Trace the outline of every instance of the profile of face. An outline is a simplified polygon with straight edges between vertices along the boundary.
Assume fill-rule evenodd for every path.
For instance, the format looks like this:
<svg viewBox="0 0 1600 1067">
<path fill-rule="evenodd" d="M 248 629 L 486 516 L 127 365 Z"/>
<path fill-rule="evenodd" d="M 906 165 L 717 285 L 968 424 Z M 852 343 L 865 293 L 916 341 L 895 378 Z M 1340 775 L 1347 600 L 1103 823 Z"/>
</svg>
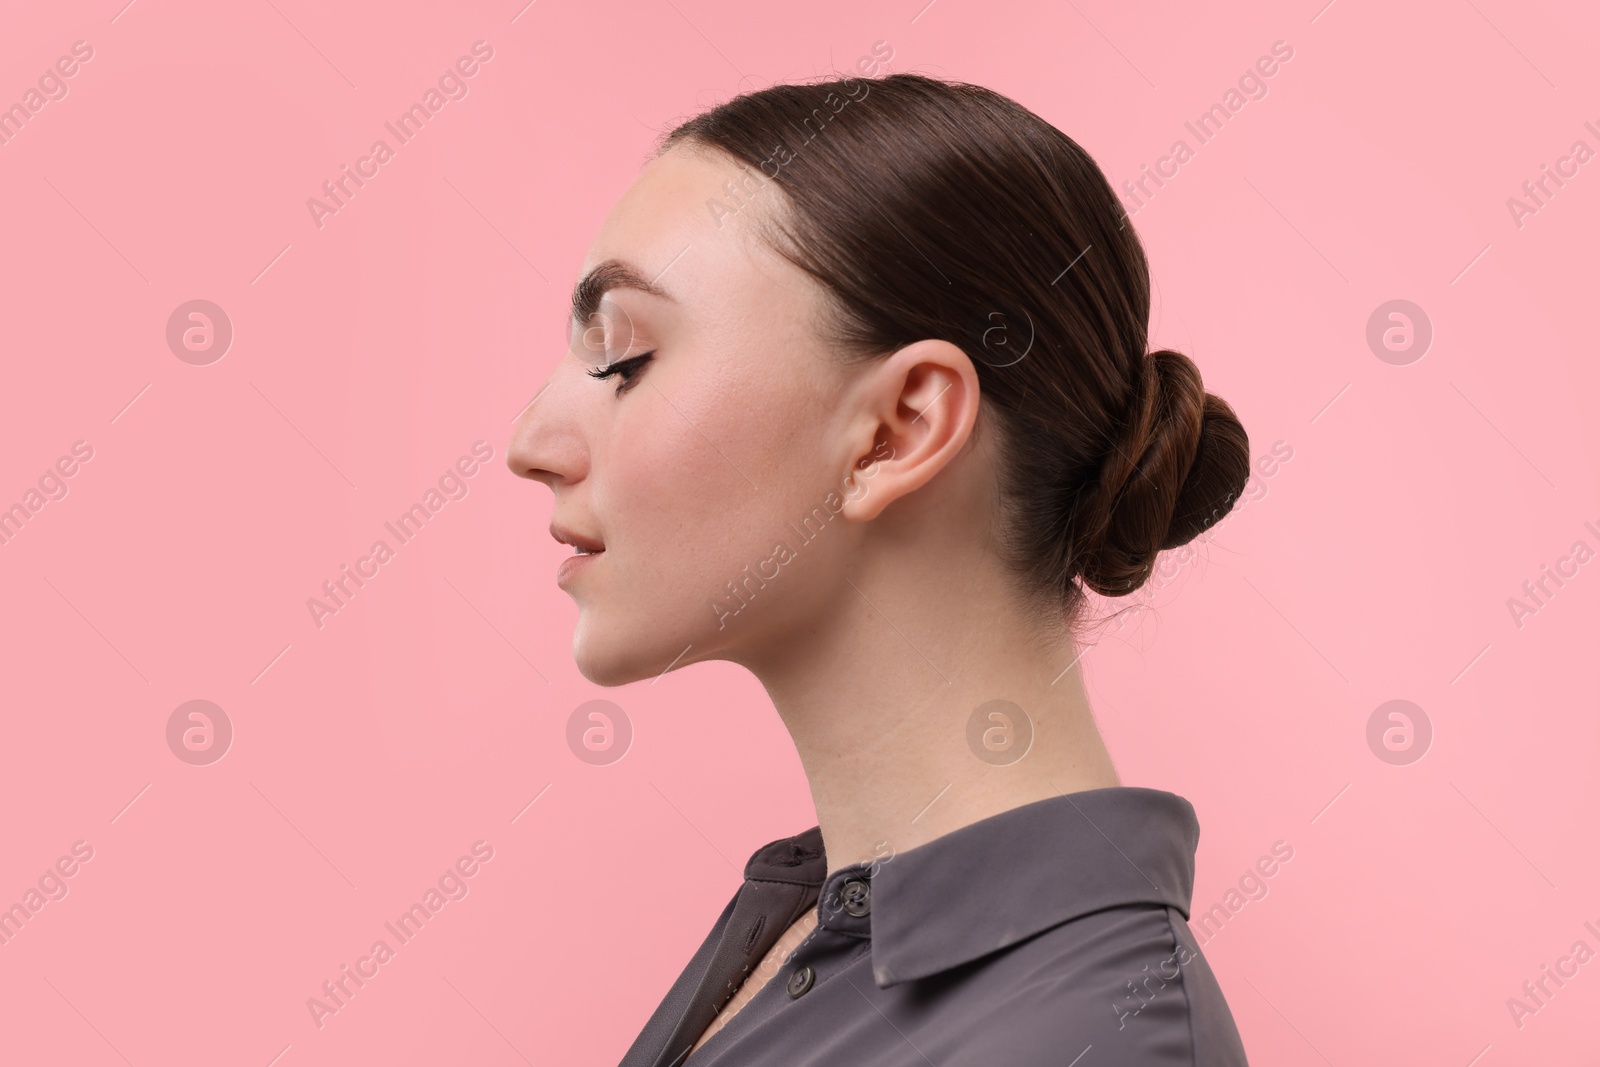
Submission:
<svg viewBox="0 0 1600 1067">
<path fill-rule="evenodd" d="M 881 462 L 895 451 L 882 434 L 883 418 L 907 420 L 949 385 L 952 376 L 976 388 L 959 350 L 937 341 L 909 345 L 888 359 L 850 365 L 833 354 L 819 331 L 824 291 L 762 240 L 757 223 L 783 193 L 721 154 L 679 144 L 652 160 L 611 211 L 588 251 L 580 276 L 612 279 L 590 318 L 572 322 L 568 348 L 514 428 L 506 461 L 515 474 L 545 483 L 553 491 L 552 533 L 603 551 L 564 564 L 560 584 L 580 609 L 572 649 L 581 674 L 599 685 L 619 685 L 710 658 L 752 663 L 782 653 L 786 635 L 819 625 L 844 584 L 845 566 L 866 535 L 864 523 L 886 502 Z M 901 493 L 930 474 L 925 468 L 898 475 Z M 965 434 L 969 418 L 950 428 Z"/>
</svg>

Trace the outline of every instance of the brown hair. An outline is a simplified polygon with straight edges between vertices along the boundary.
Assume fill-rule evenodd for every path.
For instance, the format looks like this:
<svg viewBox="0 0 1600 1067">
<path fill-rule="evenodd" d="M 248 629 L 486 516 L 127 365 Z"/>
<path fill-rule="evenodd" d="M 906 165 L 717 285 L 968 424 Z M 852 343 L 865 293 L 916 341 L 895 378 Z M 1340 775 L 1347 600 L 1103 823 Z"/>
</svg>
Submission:
<svg viewBox="0 0 1600 1067">
<path fill-rule="evenodd" d="M 778 85 L 744 94 L 681 124 L 661 138 L 658 154 L 682 143 L 717 149 L 774 181 L 786 195 L 764 218 L 774 249 L 820 282 L 831 304 L 826 328 L 844 359 L 872 359 L 924 338 L 942 338 L 973 358 L 984 409 L 992 410 L 1001 448 L 999 498 L 1007 519 L 1002 556 L 1040 608 L 1075 621 L 1085 599 L 1078 580 L 1103 596 L 1126 596 L 1147 581 L 1159 552 L 1188 542 L 1228 513 L 1249 477 L 1248 437 L 1228 403 L 1204 390 L 1197 366 L 1183 353 L 1146 350 L 1150 295 L 1147 258 L 1105 176 L 1079 144 L 1023 106 L 981 86 L 898 72 L 881 78 Z"/>
</svg>

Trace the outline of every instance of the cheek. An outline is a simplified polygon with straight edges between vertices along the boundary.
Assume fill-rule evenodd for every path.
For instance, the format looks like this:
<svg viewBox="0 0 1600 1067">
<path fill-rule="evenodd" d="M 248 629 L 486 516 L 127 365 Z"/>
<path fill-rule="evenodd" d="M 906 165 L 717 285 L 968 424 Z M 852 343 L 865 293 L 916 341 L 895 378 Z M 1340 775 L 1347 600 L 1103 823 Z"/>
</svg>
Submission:
<svg viewBox="0 0 1600 1067">
<path fill-rule="evenodd" d="M 747 511 L 756 492 L 749 482 L 766 468 L 761 438 L 748 413 L 709 390 L 698 396 L 669 385 L 660 392 L 641 385 L 625 426 L 620 426 L 608 464 L 614 476 L 606 480 L 609 498 L 601 506 L 619 549 L 625 550 L 630 570 L 642 563 L 650 567 L 652 584 L 694 576 L 724 559 L 731 537 L 731 529 Z"/>
<path fill-rule="evenodd" d="M 726 584 L 771 555 L 775 542 L 798 540 L 788 523 L 821 500 L 827 489 L 814 470 L 819 454 L 800 404 L 786 404 L 770 382 L 764 388 L 709 381 L 695 391 L 663 385 L 661 393 L 642 384 L 625 426 L 618 427 L 602 513 L 608 516 L 608 543 L 617 546 L 619 570 L 626 575 L 629 593 L 664 610 L 689 611 L 724 591 Z"/>
</svg>

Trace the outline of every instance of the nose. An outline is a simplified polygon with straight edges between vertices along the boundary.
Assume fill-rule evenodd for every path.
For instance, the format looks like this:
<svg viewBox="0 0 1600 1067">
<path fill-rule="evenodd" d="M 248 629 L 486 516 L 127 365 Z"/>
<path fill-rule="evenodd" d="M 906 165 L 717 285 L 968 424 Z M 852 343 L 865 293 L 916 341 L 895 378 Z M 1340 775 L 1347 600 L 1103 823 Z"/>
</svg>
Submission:
<svg viewBox="0 0 1600 1067">
<path fill-rule="evenodd" d="M 544 483 L 553 490 L 580 481 L 587 472 L 589 449 L 583 430 L 583 364 L 569 353 L 560 362 L 517 418 L 507 450 L 507 466 L 515 475 Z"/>
</svg>

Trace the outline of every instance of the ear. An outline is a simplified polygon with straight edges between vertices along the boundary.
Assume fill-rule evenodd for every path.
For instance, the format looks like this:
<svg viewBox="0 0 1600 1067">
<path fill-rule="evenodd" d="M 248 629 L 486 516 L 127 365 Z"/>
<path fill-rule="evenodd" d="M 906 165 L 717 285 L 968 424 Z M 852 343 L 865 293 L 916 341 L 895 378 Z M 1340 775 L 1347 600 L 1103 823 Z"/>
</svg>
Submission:
<svg viewBox="0 0 1600 1067">
<path fill-rule="evenodd" d="M 946 341 L 927 339 L 907 345 L 879 362 L 858 383 L 859 416 L 851 432 L 860 429 L 860 444 L 852 448 L 852 469 L 848 473 L 842 515 L 855 520 L 872 520 L 891 502 L 921 488 L 962 452 L 971 436 L 980 405 L 978 376 L 969 357 L 958 347 Z"/>
</svg>

